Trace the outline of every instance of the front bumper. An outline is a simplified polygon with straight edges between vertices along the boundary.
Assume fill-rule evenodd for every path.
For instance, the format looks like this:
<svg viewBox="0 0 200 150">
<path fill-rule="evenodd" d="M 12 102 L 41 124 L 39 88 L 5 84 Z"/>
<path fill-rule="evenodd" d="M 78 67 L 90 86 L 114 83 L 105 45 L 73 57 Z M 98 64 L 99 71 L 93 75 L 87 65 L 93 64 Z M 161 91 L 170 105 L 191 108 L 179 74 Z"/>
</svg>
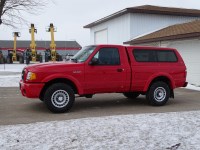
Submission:
<svg viewBox="0 0 200 150">
<path fill-rule="evenodd" d="M 44 83 L 25 83 L 21 80 L 19 84 L 20 88 L 20 90 L 23 96 L 30 98 L 39 98 L 41 92 L 43 87 L 44 87 Z"/>
</svg>

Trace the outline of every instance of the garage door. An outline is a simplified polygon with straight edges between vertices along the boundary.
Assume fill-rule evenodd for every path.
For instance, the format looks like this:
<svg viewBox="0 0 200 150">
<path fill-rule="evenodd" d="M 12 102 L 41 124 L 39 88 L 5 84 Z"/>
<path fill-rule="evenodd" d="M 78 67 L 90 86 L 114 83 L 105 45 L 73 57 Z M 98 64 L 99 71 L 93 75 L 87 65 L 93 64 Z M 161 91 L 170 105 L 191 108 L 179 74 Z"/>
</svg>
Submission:
<svg viewBox="0 0 200 150">
<path fill-rule="evenodd" d="M 107 44 L 108 42 L 108 38 L 107 40 L 108 36 L 107 33 L 107 29 L 103 29 L 105 30 L 98 31 L 94 33 L 94 43 L 97 44 Z"/>
<path fill-rule="evenodd" d="M 184 60 L 187 67 L 187 81 L 192 84 L 198 85 L 199 87 L 200 83 L 200 50 L 200 44 L 199 40 L 184 40 L 186 41 L 172 42 L 174 43 L 169 46 L 177 49 L 182 56 Z"/>
</svg>

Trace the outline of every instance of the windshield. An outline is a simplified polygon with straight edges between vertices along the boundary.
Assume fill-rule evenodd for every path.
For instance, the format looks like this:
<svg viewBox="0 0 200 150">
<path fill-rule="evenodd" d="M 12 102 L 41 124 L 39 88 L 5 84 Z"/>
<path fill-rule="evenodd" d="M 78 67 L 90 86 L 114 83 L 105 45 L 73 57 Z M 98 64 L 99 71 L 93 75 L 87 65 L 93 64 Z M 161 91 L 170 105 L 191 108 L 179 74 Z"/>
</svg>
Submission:
<svg viewBox="0 0 200 150">
<path fill-rule="evenodd" d="M 83 47 L 77 54 L 73 56 L 71 60 L 75 62 L 85 62 L 92 52 L 95 50 L 96 46 L 85 46 L 87 47 Z"/>
</svg>

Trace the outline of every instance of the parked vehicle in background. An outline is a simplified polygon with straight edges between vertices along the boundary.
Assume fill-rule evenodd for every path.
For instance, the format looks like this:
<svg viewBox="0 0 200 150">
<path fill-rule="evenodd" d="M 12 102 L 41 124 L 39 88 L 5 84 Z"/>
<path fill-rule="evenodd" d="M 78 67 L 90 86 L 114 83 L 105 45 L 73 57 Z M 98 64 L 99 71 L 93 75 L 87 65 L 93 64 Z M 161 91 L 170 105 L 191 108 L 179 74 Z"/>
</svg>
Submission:
<svg viewBox="0 0 200 150">
<path fill-rule="evenodd" d="M 9 50 L 0 50 L 0 65 L 2 63 L 6 63 L 10 64 L 13 63 L 12 57 L 13 55 L 13 50 L 7 49 Z M 18 49 L 16 51 L 16 61 L 18 61 L 20 63 L 24 63 L 24 50 Z"/>
<path fill-rule="evenodd" d="M 164 105 L 170 97 L 174 98 L 174 89 L 180 87 L 184 87 L 187 85 L 186 78 L 186 67 L 182 58 L 176 49 L 152 47 L 134 46 L 106 45 L 93 45 L 85 47 L 74 56 L 71 60 L 72 61 L 64 62 L 44 63 L 25 67 L 22 73 L 22 78 L 20 82 L 20 88 L 22 95 L 31 98 L 38 98 L 43 101 L 52 112 L 66 112 L 72 107 L 75 99 L 75 94 L 89 98 L 98 93 L 122 93 L 130 99 L 135 99 L 141 94 L 146 96 L 146 98 L 151 105 L 158 106 Z"/>
</svg>

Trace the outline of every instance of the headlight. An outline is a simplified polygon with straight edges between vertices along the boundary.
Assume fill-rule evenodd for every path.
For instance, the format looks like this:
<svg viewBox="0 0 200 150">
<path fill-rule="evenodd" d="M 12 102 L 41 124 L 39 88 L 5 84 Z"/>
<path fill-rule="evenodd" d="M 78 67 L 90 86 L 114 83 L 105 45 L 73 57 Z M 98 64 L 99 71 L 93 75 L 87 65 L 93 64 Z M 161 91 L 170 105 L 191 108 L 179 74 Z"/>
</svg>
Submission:
<svg viewBox="0 0 200 150">
<path fill-rule="evenodd" d="M 32 72 L 28 72 L 26 79 L 27 80 L 35 80 L 36 78 L 36 74 Z"/>
</svg>

